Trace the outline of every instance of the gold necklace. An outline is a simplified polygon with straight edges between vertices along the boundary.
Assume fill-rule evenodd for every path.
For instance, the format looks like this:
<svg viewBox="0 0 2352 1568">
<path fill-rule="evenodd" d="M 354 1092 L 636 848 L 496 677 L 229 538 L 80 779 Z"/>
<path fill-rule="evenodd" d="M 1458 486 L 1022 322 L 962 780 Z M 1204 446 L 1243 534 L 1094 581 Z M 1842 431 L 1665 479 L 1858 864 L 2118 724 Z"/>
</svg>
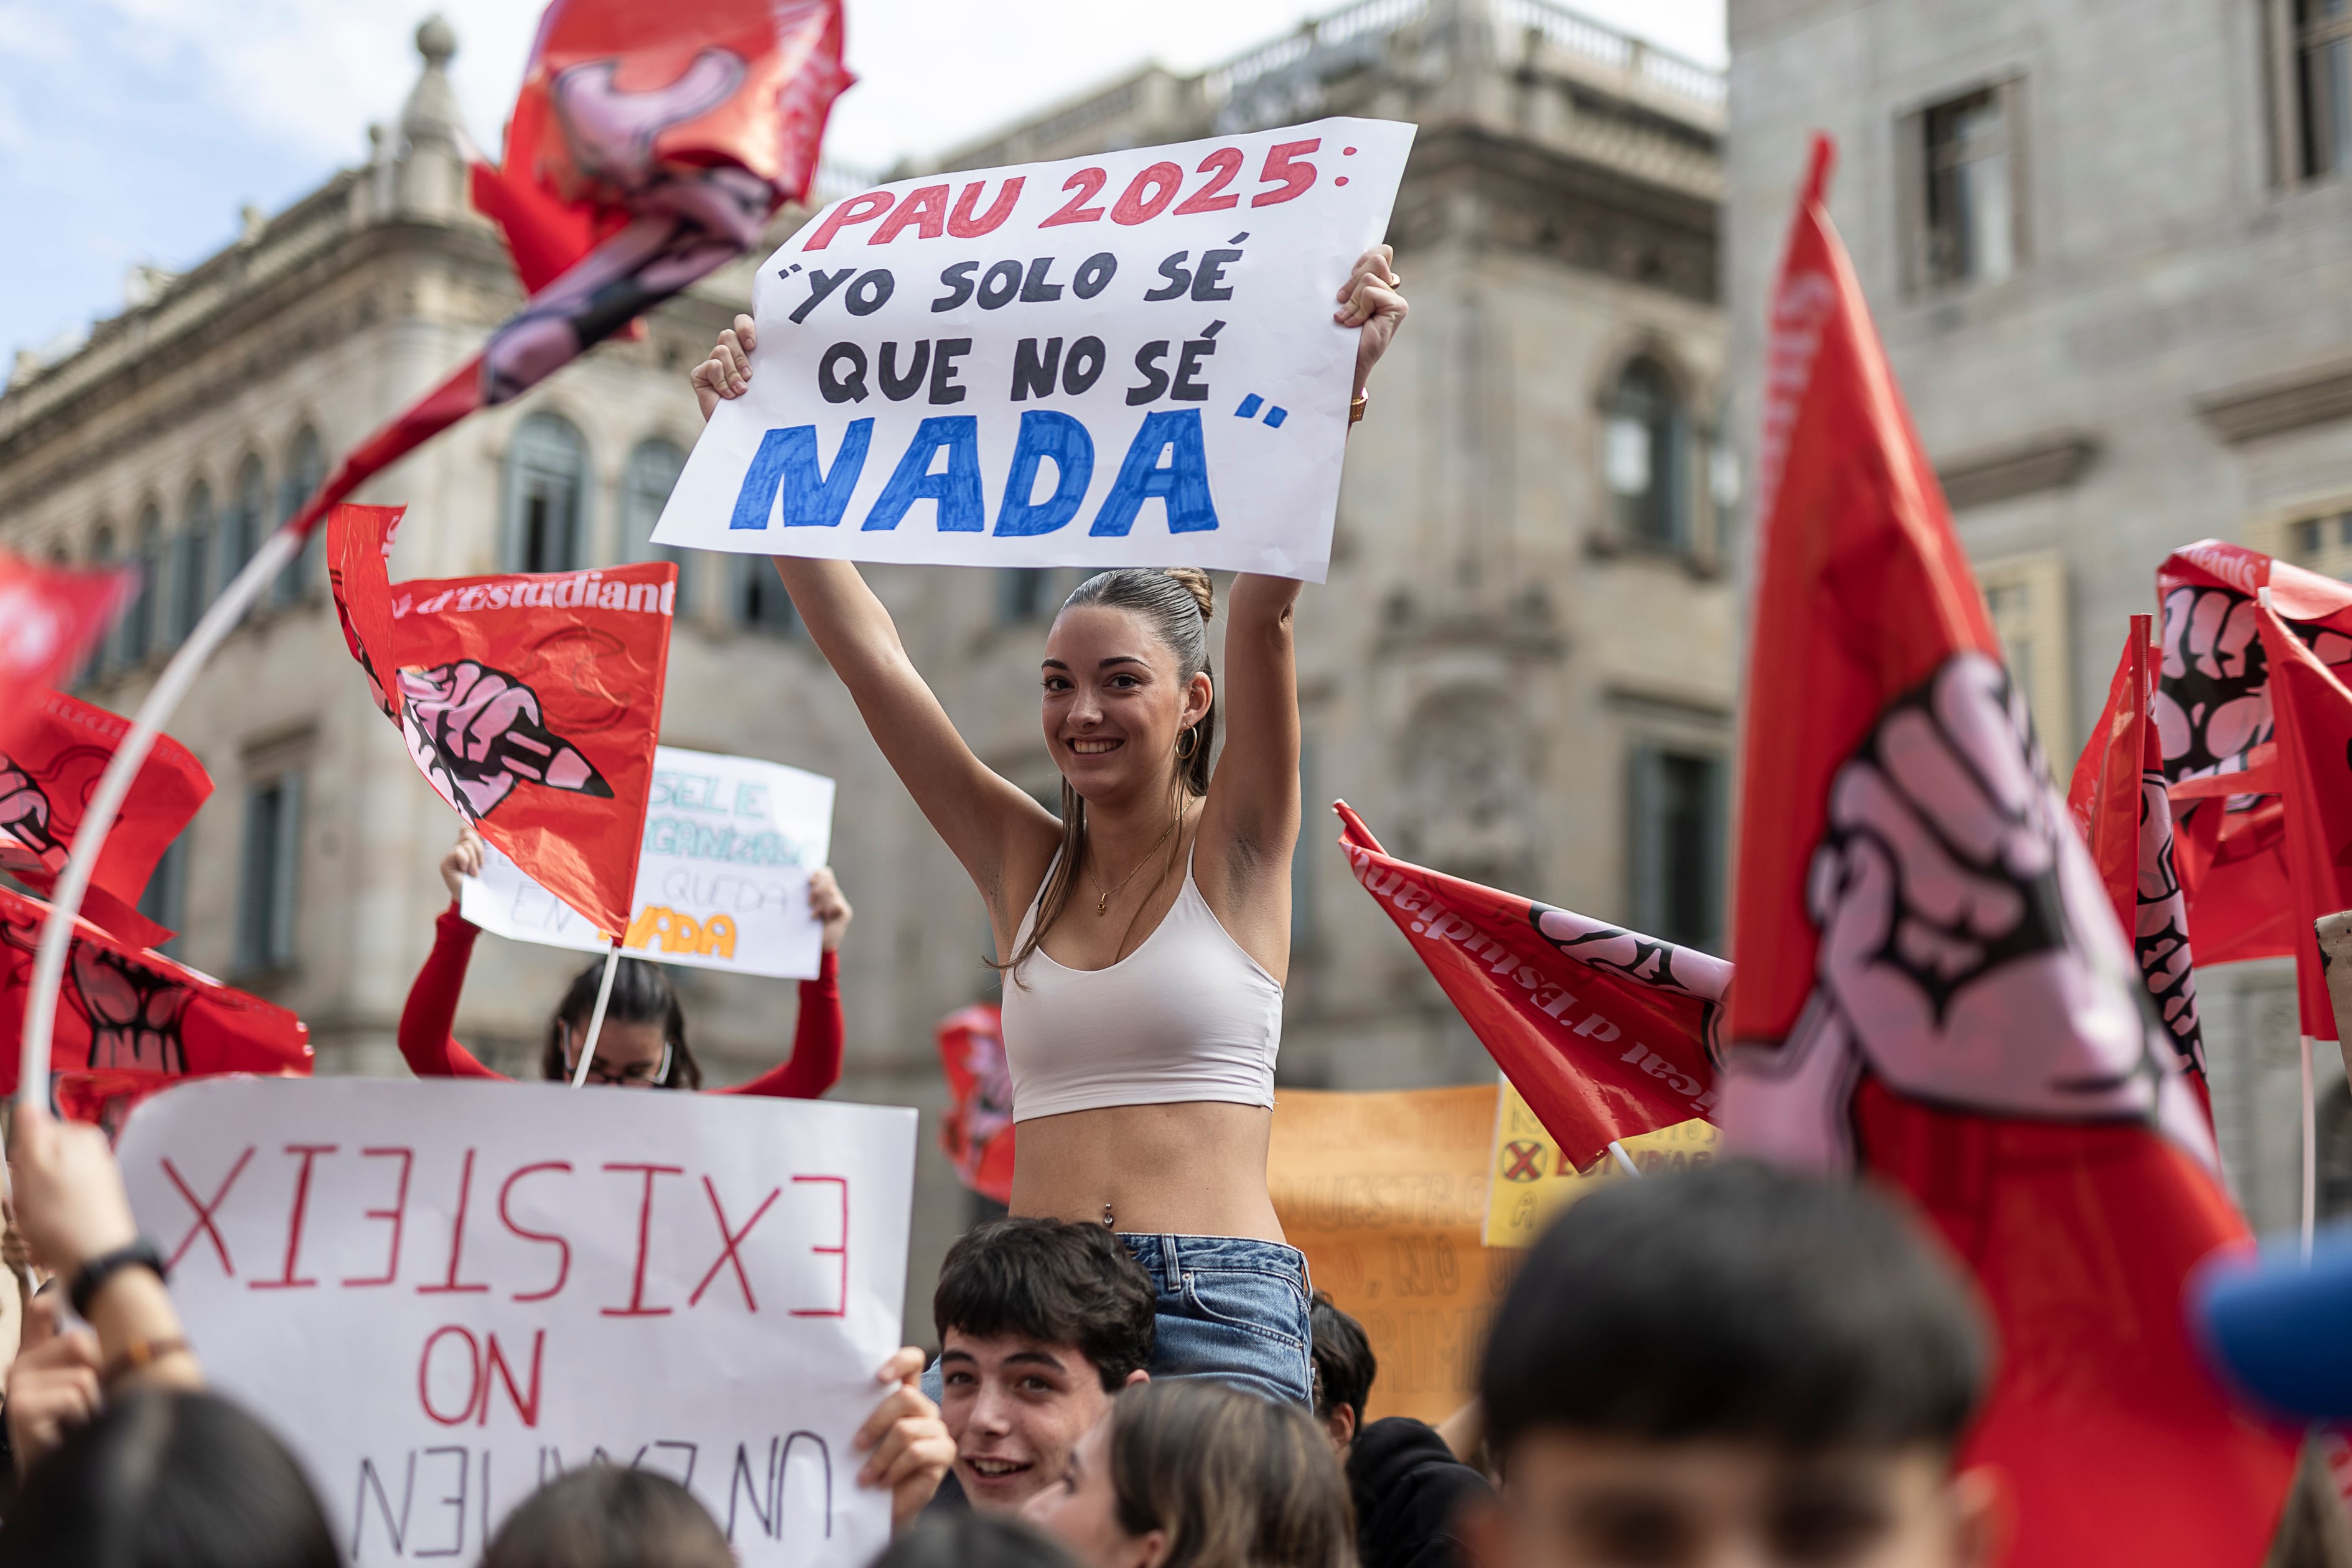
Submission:
<svg viewBox="0 0 2352 1568">
<path fill-rule="evenodd" d="M 1100 879 L 1089 871 L 1090 879 L 1095 880 L 1100 892 L 1097 904 L 1097 917 L 1107 916 L 1108 899 L 1122 890 L 1167 841 L 1183 819 L 1183 807 L 1180 806 L 1179 811 L 1170 826 L 1116 888 L 1104 889 Z"/>
</svg>

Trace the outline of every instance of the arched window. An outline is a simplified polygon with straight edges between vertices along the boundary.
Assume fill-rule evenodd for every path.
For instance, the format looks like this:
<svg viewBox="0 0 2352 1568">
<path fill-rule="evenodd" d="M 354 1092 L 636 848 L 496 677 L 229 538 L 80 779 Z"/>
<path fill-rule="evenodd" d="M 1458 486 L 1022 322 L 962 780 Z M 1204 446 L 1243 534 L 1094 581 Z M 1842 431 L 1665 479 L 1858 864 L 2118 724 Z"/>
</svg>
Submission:
<svg viewBox="0 0 2352 1568">
<path fill-rule="evenodd" d="M 221 584 L 225 587 L 250 559 L 269 522 L 268 489 L 262 462 L 258 455 L 248 453 L 237 468 L 230 499 L 222 517 L 219 569 Z"/>
<path fill-rule="evenodd" d="M 216 523 L 212 493 L 206 482 L 199 480 L 192 487 L 187 499 L 183 528 L 173 543 L 163 647 L 175 648 L 191 632 L 210 601 L 214 539 Z"/>
<path fill-rule="evenodd" d="M 291 516 L 315 493 L 324 480 L 326 465 L 322 444 L 315 430 L 306 426 L 298 433 L 289 447 L 288 463 L 280 482 L 277 521 L 280 523 Z M 308 585 L 317 579 L 323 549 L 324 527 L 312 531 L 298 558 L 280 574 L 272 595 L 278 605 L 289 605 L 300 600 Z"/>
<path fill-rule="evenodd" d="M 759 555 L 734 555 L 735 571 L 734 619 L 741 628 L 778 635 L 792 635 L 799 626 L 796 612 L 770 558 Z"/>
<path fill-rule="evenodd" d="M 84 685 L 106 673 L 120 661 L 120 621 L 94 648 L 85 667 L 83 680 Z M 116 564 L 117 538 L 110 524 L 101 523 L 93 532 L 89 563 L 95 569 L 104 569 Z"/>
<path fill-rule="evenodd" d="M 1626 542 L 1655 549 L 1682 552 L 1691 547 L 1688 442 L 1688 422 L 1670 379 L 1655 362 L 1645 358 L 1629 363 L 1610 397 L 1604 436 L 1603 471 L 1612 494 L 1618 532 Z"/>
<path fill-rule="evenodd" d="M 545 573 L 576 570 L 583 564 L 583 517 L 586 475 L 585 446 L 576 427 L 559 416 L 543 413 L 531 415 L 518 426 L 508 454 L 505 497 L 507 567 L 513 572 Z"/>
<path fill-rule="evenodd" d="M 155 646 L 155 632 L 162 601 L 163 554 L 163 526 L 160 509 L 152 501 L 142 509 L 134 533 L 134 560 L 141 574 L 136 595 L 118 627 L 121 664 L 133 667 L 145 659 Z"/>
<path fill-rule="evenodd" d="M 621 500 L 622 550 L 625 559 L 635 561 L 669 560 L 679 569 L 675 611 L 679 618 L 690 615 L 692 552 L 677 546 L 653 546 L 649 537 L 686 462 L 686 452 L 671 442 L 655 437 L 640 443 L 631 453 L 625 469 Z"/>
</svg>

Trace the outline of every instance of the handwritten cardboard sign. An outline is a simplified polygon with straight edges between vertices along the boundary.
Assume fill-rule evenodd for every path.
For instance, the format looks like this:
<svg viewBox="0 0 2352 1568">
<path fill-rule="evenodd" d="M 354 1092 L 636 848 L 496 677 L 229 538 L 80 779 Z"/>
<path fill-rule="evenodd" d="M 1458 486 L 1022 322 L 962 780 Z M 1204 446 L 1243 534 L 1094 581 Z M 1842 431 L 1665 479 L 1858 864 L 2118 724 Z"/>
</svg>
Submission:
<svg viewBox="0 0 2352 1568">
<path fill-rule="evenodd" d="M 808 978 L 818 973 L 822 932 L 806 901 L 809 873 L 828 859 L 835 781 L 781 763 L 658 746 L 635 885 L 635 905 L 623 946 L 635 958 L 758 975 Z M 593 924 L 531 879 L 505 857 L 486 847 L 483 872 L 463 884 L 460 912 L 476 926 L 509 938 L 587 952 L 605 950 Z"/>
<path fill-rule="evenodd" d="M 504 1514 L 543 1481 L 600 1457 L 677 1478 L 710 1510 L 744 1564 L 864 1564 L 887 1541 L 887 1498 L 856 1486 L 852 1436 L 877 1401 L 874 1373 L 899 1342 L 916 1122 L 913 1110 L 517 1083 L 215 1079 L 166 1090 L 132 1112 L 118 1149 L 136 1215 L 173 1263 L 173 1290 L 213 1384 L 268 1420 L 305 1464 L 351 1563 L 473 1562 Z"/>
<path fill-rule="evenodd" d="M 1493 1134 L 1488 1207 L 1482 1237 L 1488 1247 L 1529 1247 L 1560 1210 L 1611 1181 L 1629 1179 L 1613 1154 L 1605 1154 L 1579 1170 L 1513 1085 L 1507 1080 L 1501 1086 Z M 1720 1131 L 1705 1119 L 1694 1119 L 1621 1142 L 1637 1170 L 1643 1175 L 1708 1163 L 1717 1157 Z"/>
<path fill-rule="evenodd" d="M 829 205 L 762 264 L 752 289 L 758 337 L 751 391 L 715 413 L 652 535 L 656 542 L 743 552 L 1003 566 L 1196 564 L 1322 580 L 1328 562 L 1359 334 L 1332 320 L 1353 258 L 1383 236 L 1414 130 L 1399 122 L 1338 118 L 1286 128 L 1036 164 L 907 180 Z"/>
</svg>

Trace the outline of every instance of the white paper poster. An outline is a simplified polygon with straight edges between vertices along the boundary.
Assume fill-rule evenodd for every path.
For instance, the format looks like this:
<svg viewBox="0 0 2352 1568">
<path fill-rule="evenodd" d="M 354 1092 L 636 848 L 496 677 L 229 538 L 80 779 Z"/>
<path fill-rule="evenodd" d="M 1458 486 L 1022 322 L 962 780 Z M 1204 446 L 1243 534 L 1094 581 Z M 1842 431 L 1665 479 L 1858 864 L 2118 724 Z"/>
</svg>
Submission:
<svg viewBox="0 0 2352 1568">
<path fill-rule="evenodd" d="M 657 543 L 745 552 L 1001 566 L 1192 564 L 1321 580 L 1327 570 L 1359 332 L 1332 320 L 1353 259 L 1384 235 L 1414 130 L 1401 122 L 1337 118 L 1297 126 L 1052 163 L 912 179 L 832 203 L 761 265 L 752 290 L 759 341 L 748 395 L 719 406 L 651 536 Z"/>
<path fill-rule="evenodd" d="M 212 1385 L 251 1408 L 288 1442 L 310 1475 L 349 1563 L 475 1562 L 502 1517 L 539 1485 L 599 1457 L 676 1478 L 711 1511 L 743 1564 L 861 1566 L 887 1542 L 888 1498 L 856 1486 L 852 1436 L 883 1394 L 873 1375 L 899 1342 L 916 1125 L 911 1109 L 518 1083 L 211 1079 L 168 1089 L 131 1113 L 118 1150 L 138 1222 L 172 1261 L 172 1290 Z"/>
<path fill-rule="evenodd" d="M 827 862 L 835 785 L 829 778 L 770 762 L 658 746 L 625 950 L 631 957 L 763 976 L 810 978 L 818 973 L 822 931 L 808 908 L 808 873 Z M 464 882 L 459 908 L 466 920 L 500 936 L 585 952 L 605 951 L 593 924 L 534 881 L 496 849 L 486 846 L 482 874 Z"/>
</svg>

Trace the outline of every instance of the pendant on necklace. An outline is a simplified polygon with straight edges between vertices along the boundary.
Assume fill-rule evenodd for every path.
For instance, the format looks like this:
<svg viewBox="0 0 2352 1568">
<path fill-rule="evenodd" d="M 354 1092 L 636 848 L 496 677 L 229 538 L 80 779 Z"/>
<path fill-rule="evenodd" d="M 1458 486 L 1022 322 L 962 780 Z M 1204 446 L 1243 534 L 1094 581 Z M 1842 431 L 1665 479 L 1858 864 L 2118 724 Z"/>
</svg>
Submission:
<svg viewBox="0 0 2352 1568">
<path fill-rule="evenodd" d="M 1097 905 L 1097 913 L 1098 917 L 1106 915 L 1108 894 L 1107 890 L 1099 896 Z"/>
</svg>

